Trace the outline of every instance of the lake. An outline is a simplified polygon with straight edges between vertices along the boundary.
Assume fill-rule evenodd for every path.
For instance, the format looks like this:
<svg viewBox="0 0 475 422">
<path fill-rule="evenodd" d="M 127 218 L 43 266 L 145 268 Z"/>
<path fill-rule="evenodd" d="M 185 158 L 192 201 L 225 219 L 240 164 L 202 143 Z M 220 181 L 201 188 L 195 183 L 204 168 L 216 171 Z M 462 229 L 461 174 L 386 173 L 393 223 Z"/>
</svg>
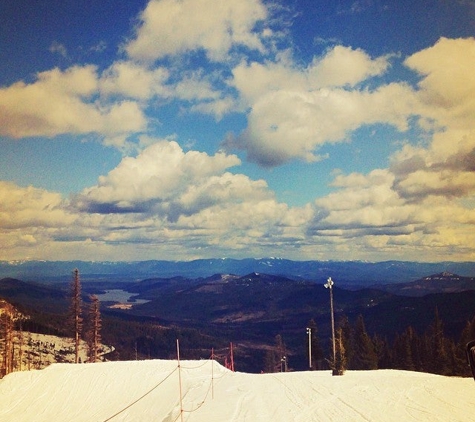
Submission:
<svg viewBox="0 0 475 422">
<path fill-rule="evenodd" d="M 108 290 L 103 294 L 96 294 L 97 298 L 102 302 L 112 302 L 127 303 L 136 305 L 137 304 L 141 304 L 149 302 L 149 300 L 139 299 L 133 300 L 134 297 L 139 296 L 136 294 L 132 294 L 124 290 L 120 289 L 111 289 L 113 290 Z M 128 301 L 132 299 L 131 303 Z"/>
</svg>

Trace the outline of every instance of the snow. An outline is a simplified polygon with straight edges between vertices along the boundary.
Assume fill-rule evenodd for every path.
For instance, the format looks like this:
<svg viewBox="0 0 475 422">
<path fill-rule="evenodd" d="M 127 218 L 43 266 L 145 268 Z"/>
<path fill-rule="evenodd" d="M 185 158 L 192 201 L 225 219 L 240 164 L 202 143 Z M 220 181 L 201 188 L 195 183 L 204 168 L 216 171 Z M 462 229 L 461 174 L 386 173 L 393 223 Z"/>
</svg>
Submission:
<svg viewBox="0 0 475 422">
<path fill-rule="evenodd" d="M 15 337 L 17 344 L 20 342 L 19 337 L 22 336 L 23 350 L 21 364 L 17 362 L 16 370 L 21 366 L 21 370 L 28 369 L 41 369 L 53 363 L 62 362 L 68 362 L 70 363 L 75 361 L 75 350 L 73 338 L 68 338 L 51 335 L 26 332 L 21 333 L 17 331 Z M 79 357 L 81 362 L 87 361 L 87 352 L 88 348 L 86 342 L 81 339 L 79 350 Z M 112 352 L 114 348 L 101 343 L 99 357 Z M 17 357 L 19 352 L 17 347 L 16 355 Z"/>
<path fill-rule="evenodd" d="M 244 421 L 255 422 L 368 421 L 418 421 L 475 421 L 475 384 L 473 379 L 449 377 L 413 372 L 390 370 L 366 371 L 349 371 L 343 376 L 333 376 L 327 371 L 294 372 L 271 374 L 248 374 L 229 371 L 213 360 L 182 361 L 179 369 L 177 360 L 149 360 L 145 361 L 126 361 L 89 364 L 54 364 L 41 371 L 13 372 L 0 381 L 0 421 L 49 421 L 88 421 L 233 422 Z M 180 404 L 180 377 L 181 383 L 182 399 Z"/>
</svg>

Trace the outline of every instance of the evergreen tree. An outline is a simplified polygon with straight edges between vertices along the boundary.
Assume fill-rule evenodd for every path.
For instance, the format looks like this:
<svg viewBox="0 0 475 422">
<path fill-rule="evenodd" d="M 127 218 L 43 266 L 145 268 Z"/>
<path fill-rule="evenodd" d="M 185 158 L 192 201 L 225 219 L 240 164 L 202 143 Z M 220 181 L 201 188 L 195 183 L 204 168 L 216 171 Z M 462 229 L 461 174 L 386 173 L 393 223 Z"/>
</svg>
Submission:
<svg viewBox="0 0 475 422">
<path fill-rule="evenodd" d="M 284 358 L 287 359 L 286 352 L 286 348 L 285 344 L 282 339 L 282 336 L 279 334 L 275 336 L 275 342 L 274 347 L 268 349 L 265 354 L 264 367 L 265 372 L 270 373 L 279 372 L 283 370 L 285 361 L 284 362 Z"/>
<path fill-rule="evenodd" d="M 475 318 L 473 318 L 472 321 L 467 321 L 467 322 L 461 334 L 460 339 L 455 351 L 455 362 L 454 367 L 455 371 L 455 375 L 464 376 L 470 376 L 472 375 L 468 361 L 466 351 L 466 346 L 468 342 L 475 339 Z"/>
<path fill-rule="evenodd" d="M 378 358 L 378 368 L 383 369 L 387 369 L 392 368 L 392 352 L 390 347 L 386 338 L 382 339 L 377 335 L 375 334 L 372 339 L 376 354 Z"/>
<path fill-rule="evenodd" d="M 353 330 L 347 317 L 344 315 L 340 318 L 338 326 L 342 329 L 341 334 L 342 344 L 344 348 L 345 352 L 345 356 L 347 364 L 347 368 L 353 369 L 354 347 Z"/>
<path fill-rule="evenodd" d="M 411 326 L 408 326 L 402 335 L 397 335 L 394 342 L 393 349 L 394 353 L 393 364 L 395 368 L 399 369 L 408 370 L 412 371 L 415 370 L 415 366 L 413 358 L 413 345 L 415 338 L 415 332 Z"/>
<path fill-rule="evenodd" d="M 449 357 L 447 351 L 446 338 L 445 340 L 444 334 L 443 323 L 439 316 L 438 308 L 436 306 L 435 311 L 434 323 L 429 327 L 429 336 L 431 348 L 431 352 L 429 358 L 429 372 L 445 375 L 449 374 Z"/>
<path fill-rule="evenodd" d="M 345 348 L 343 338 L 343 330 L 341 327 L 336 330 L 335 337 L 335 360 L 330 360 L 330 366 L 332 370 L 332 375 L 343 375 L 347 368 L 347 362 Z"/>
<path fill-rule="evenodd" d="M 79 270 L 75 269 L 73 272 L 73 280 L 71 286 L 71 293 L 70 316 L 70 323 L 72 327 L 73 339 L 74 344 L 75 348 L 75 363 L 79 363 L 79 350 L 82 331 L 83 323 L 82 312 L 82 308 L 81 287 L 79 275 Z"/>
<path fill-rule="evenodd" d="M 355 326 L 354 337 L 354 352 L 352 369 L 363 370 L 372 370 L 378 368 L 378 359 L 371 339 L 366 331 L 363 316 L 360 314 L 357 319 Z"/>
</svg>

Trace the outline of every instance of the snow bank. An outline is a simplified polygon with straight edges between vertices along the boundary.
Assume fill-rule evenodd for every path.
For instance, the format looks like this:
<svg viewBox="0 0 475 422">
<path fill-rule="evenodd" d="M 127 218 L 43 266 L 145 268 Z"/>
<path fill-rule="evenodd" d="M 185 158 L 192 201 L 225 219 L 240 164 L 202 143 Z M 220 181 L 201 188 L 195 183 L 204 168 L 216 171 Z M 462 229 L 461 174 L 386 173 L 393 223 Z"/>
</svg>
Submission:
<svg viewBox="0 0 475 422">
<path fill-rule="evenodd" d="M 473 379 L 453 378 L 421 373 L 390 370 L 348 372 L 342 377 L 332 377 L 330 372 L 300 372 L 269 374 L 233 373 L 213 361 L 182 361 L 179 369 L 176 361 L 152 360 L 148 361 L 112 362 L 89 364 L 55 364 L 41 371 L 11 373 L 0 381 L 0 421 L 16 422 L 67 421 L 95 421 L 228 422 L 248 421 L 255 422 L 366 421 L 431 421 L 475 421 L 475 384 Z M 182 394 L 180 399 L 180 377 Z"/>
</svg>

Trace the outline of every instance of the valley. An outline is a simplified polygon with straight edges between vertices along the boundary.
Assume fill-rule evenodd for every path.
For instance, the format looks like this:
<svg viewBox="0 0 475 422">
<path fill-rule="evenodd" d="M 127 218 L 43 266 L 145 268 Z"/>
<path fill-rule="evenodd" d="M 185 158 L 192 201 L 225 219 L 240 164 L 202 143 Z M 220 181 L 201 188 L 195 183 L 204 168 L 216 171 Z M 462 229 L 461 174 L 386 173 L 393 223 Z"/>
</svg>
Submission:
<svg viewBox="0 0 475 422">
<path fill-rule="evenodd" d="M 229 352 L 229 345 L 233 342 L 236 361 L 239 369 L 248 372 L 261 372 L 266 366 L 269 353 L 276 349 L 276 338 L 281 340 L 290 370 L 304 370 L 308 365 L 308 347 L 306 328 L 312 324 L 320 355 L 317 360 L 322 369 L 327 366 L 326 359 L 330 356 L 331 338 L 330 312 L 328 291 L 323 286 L 325 279 L 311 280 L 257 272 L 242 275 L 232 274 L 215 274 L 205 277 L 190 278 L 183 276 L 138 278 L 130 281 L 105 274 L 81 274 L 83 299 L 86 306 L 92 293 L 100 299 L 103 324 L 102 335 L 104 343 L 113 346 L 115 350 L 110 359 L 165 358 L 172 357 L 175 338 L 182 340 L 184 356 L 188 358 L 205 358 L 213 347 L 224 360 Z M 421 339 L 428 335 L 435 318 L 435 311 L 444 325 L 444 335 L 448 344 L 455 346 L 468 322 L 475 318 L 475 279 L 444 272 L 446 279 L 437 274 L 425 276 L 407 283 L 389 283 L 358 288 L 359 283 L 341 283 L 337 280 L 334 288 L 335 318 L 337 325 L 347 322 L 353 331 L 360 315 L 364 320 L 365 330 L 384 361 L 382 348 L 390 350 L 394 341 L 410 327 Z M 5 278 L 0 281 L 0 295 L 32 316 L 25 323 L 26 329 L 49 334 L 70 335 L 64 324 L 64 315 L 68 312 L 69 282 L 55 280 L 29 281 Z M 343 262 L 345 269 L 352 264 Z"/>
</svg>

